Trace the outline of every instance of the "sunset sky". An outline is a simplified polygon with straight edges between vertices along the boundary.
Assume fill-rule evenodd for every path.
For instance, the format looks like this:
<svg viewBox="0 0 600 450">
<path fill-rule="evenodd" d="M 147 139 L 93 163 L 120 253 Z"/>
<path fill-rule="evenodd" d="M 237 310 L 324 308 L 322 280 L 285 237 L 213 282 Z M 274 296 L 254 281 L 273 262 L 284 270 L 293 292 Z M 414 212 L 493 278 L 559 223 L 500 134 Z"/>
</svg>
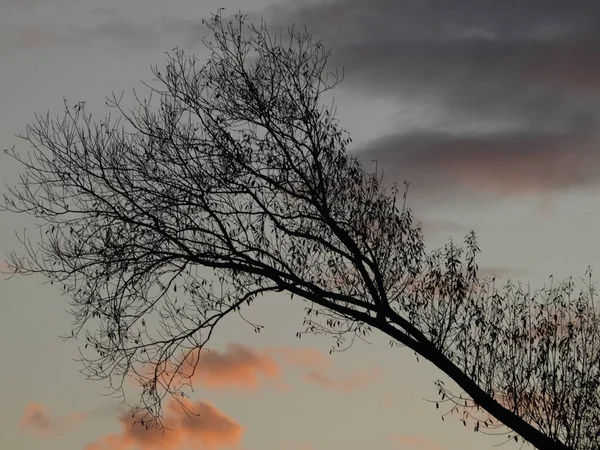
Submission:
<svg viewBox="0 0 600 450">
<path fill-rule="evenodd" d="M 331 68 L 344 66 L 346 79 L 334 92 L 340 122 L 354 137 L 350 151 L 372 166 L 377 159 L 387 181 L 410 179 L 409 204 L 423 222 L 428 248 L 438 247 L 452 236 L 459 241 L 472 227 L 480 239 L 482 271 L 540 286 L 552 275 L 582 277 L 588 264 L 600 271 L 600 152 L 596 146 L 600 141 L 600 2 L 585 0 L 173 0 L 0 0 L 0 147 L 27 150 L 26 142 L 16 139 L 36 113 L 60 114 L 64 97 L 98 115 L 108 113 L 103 97 L 125 89 L 125 102 L 131 101 L 131 89 L 153 78 L 149 66 L 166 64 L 165 52 L 178 46 L 203 58 L 201 19 L 225 6 L 224 16 L 240 9 L 256 22 L 263 16 L 270 26 L 304 25 L 332 51 Z M 214 352 L 202 359 L 190 403 L 201 416 L 192 420 L 167 401 L 164 416 L 172 431 L 160 436 L 132 426 L 125 405 L 105 395 L 104 384 L 85 380 L 78 370 L 76 344 L 57 337 L 71 329 L 65 297 L 39 277 L 0 279 L 0 448 L 14 450 L 182 450 L 186 449 L 295 450 L 481 450 L 503 442 L 503 438 L 475 434 L 451 416 L 442 422 L 439 410 L 422 398 L 435 399 L 434 382 L 440 374 L 404 349 L 390 348 L 384 336 L 373 335 L 369 343 L 358 342 L 349 351 L 328 356 L 332 341 L 322 337 L 294 338 L 302 326 L 302 305 L 274 295 L 254 304 L 249 316 L 266 327 L 260 336 L 235 318 L 225 322 L 210 345 Z M 31 218 L 1 213 L 0 220 L 0 265 L 8 251 L 19 249 L 15 233 L 27 228 L 35 232 Z M 19 167 L 7 156 L 0 153 L 0 181 L 15 183 Z M 512 450 L 520 447 L 510 442 L 501 448 Z"/>
</svg>

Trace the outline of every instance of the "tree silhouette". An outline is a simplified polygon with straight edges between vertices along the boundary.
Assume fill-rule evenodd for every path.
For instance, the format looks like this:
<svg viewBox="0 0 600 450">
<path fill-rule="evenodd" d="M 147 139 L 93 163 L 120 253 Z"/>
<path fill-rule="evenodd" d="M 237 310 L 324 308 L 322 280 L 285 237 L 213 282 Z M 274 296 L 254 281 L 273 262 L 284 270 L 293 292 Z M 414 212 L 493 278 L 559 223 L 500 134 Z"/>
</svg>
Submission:
<svg viewBox="0 0 600 450">
<path fill-rule="evenodd" d="M 222 318 L 247 309 L 262 293 L 285 292 L 306 305 L 305 329 L 299 332 L 331 335 L 337 347 L 377 330 L 432 363 L 463 390 L 456 394 L 439 381 L 439 406 L 446 404 L 477 432 L 512 430 L 509 439 L 523 440 L 540 449 L 597 449 L 600 445 L 600 365 L 598 313 L 595 290 L 589 280 L 581 295 L 574 295 L 574 283 L 570 280 L 532 293 L 517 284 L 497 288 L 493 279 L 479 278 L 475 258 L 479 251 L 473 232 L 466 237 L 464 248 L 451 243 L 432 253 L 426 252 L 421 229 L 396 185 L 386 189 L 379 172 L 369 173 L 346 149 L 351 140 L 335 118 L 333 105 L 325 107 L 321 100 L 343 77 L 325 70 L 329 52 L 307 32 L 290 28 L 286 36 L 269 32 L 264 22 L 254 27 L 241 14 L 224 23 L 220 11 L 204 22 L 214 37 L 204 42 L 211 54 L 204 66 L 177 48 L 169 54 L 166 70 L 152 69 L 160 87 L 147 85 L 151 95 L 126 112 L 115 94 L 106 103 L 118 112 L 95 123 L 82 104 L 66 105 L 63 118 L 38 115 L 22 137 L 32 146 L 27 155 L 7 150 L 23 167 L 19 182 L 4 197 L 3 209 L 36 217 L 42 229 L 38 242 L 23 238 L 24 254 L 10 254 L 11 269 L 20 274 L 41 273 L 69 297 L 75 325 L 69 337 L 85 337 L 81 360 L 88 378 L 108 380 L 117 393 L 127 377 L 132 376 L 144 387 L 136 410 L 144 412 L 145 426 L 160 424 L 161 402 L 166 395 L 181 396 L 189 380 L 190 356 L 206 345 Z"/>
</svg>

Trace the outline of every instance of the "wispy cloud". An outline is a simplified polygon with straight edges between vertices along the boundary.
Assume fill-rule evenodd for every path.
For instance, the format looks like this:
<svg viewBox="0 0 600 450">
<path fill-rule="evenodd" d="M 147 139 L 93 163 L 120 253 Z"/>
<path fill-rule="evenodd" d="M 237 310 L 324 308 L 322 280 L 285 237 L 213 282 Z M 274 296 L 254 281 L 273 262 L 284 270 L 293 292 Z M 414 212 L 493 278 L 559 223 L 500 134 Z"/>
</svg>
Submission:
<svg viewBox="0 0 600 450">
<path fill-rule="evenodd" d="M 229 343 L 224 350 L 213 349 L 193 350 L 180 360 L 170 362 L 166 370 L 166 377 L 183 380 L 208 389 L 229 389 L 251 391 L 267 387 L 290 387 L 285 378 L 286 372 L 300 371 L 302 381 L 327 389 L 340 390 L 365 389 L 380 375 L 379 368 L 371 368 L 338 375 L 332 366 L 331 356 L 312 348 L 272 347 L 256 349 L 238 343 Z"/>
<path fill-rule="evenodd" d="M 325 389 L 338 390 L 345 391 L 365 389 L 380 377 L 381 373 L 378 367 L 373 367 L 341 374 L 333 368 L 331 355 L 309 348 L 271 347 L 266 350 L 288 366 L 294 366 L 303 370 L 302 379 L 307 382 L 321 387 Z"/>
<path fill-rule="evenodd" d="M 380 372 L 377 370 L 364 371 L 356 372 L 348 376 L 334 377 L 326 373 L 312 370 L 304 375 L 304 379 L 309 382 L 313 383 L 327 389 L 343 391 L 351 391 L 363 389 L 367 387 L 380 377 Z"/>
<path fill-rule="evenodd" d="M 42 437 L 50 437 L 63 434 L 67 432 L 73 427 L 84 421 L 89 417 L 87 413 L 82 412 L 74 413 L 64 416 L 54 416 L 49 413 L 47 408 L 44 405 L 37 403 L 28 404 L 20 421 L 20 426 L 25 430 L 31 431 Z"/>
<path fill-rule="evenodd" d="M 286 365 L 307 368 L 315 368 L 324 369 L 328 367 L 330 363 L 329 355 L 313 348 L 303 347 L 289 347 L 273 346 L 265 348 L 268 353 L 282 362 Z"/>
</svg>

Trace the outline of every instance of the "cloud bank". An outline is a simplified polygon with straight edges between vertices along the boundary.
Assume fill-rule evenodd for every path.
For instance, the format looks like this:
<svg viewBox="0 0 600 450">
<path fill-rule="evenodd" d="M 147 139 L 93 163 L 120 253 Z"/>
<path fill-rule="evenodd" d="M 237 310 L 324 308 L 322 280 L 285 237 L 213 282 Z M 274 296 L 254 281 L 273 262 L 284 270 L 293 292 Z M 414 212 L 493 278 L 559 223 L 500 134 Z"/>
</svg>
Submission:
<svg viewBox="0 0 600 450">
<path fill-rule="evenodd" d="M 346 67 L 345 84 L 353 93 L 396 100 L 399 110 L 428 111 L 418 127 L 399 122 L 396 130 L 356 149 L 365 162 L 379 158 L 390 178 L 400 181 L 408 179 L 414 183 L 414 194 L 432 196 L 444 201 L 464 201 L 476 195 L 484 198 L 559 193 L 567 190 L 597 188 L 600 180 L 599 125 L 600 113 L 600 4 L 583 0 L 533 0 L 529 1 L 455 0 L 450 8 L 440 8 L 438 0 L 333 0 L 328 2 L 292 1 L 269 10 L 278 27 L 294 22 L 304 24 L 332 50 L 331 65 Z"/>
</svg>

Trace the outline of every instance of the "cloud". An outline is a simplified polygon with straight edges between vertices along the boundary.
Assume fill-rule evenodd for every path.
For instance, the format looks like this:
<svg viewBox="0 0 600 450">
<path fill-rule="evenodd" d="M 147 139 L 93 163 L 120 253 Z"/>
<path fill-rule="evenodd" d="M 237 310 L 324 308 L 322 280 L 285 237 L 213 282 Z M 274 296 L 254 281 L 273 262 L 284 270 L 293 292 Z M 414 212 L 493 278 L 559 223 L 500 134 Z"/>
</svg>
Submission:
<svg viewBox="0 0 600 450">
<path fill-rule="evenodd" d="M 74 426 L 88 419 L 88 413 L 75 413 L 64 416 L 55 417 L 50 414 L 44 405 L 37 403 L 31 403 L 26 406 L 23 416 L 20 421 L 20 426 L 26 430 L 32 431 L 40 436 L 49 437 L 59 435 L 64 433 Z"/>
<path fill-rule="evenodd" d="M 378 368 L 367 370 L 354 371 L 342 376 L 335 376 L 331 374 L 332 370 L 330 355 L 308 348 L 272 347 L 268 351 L 286 363 L 285 364 L 298 367 L 307 370 L 302 376 L 302 380 L 329 390 L 343 391 L 360 390 L 365 389 L 381 376 Z"/>
<path fill-rule="evenodd" d="M 241 344 L 229 343 L 223 352 L 215 349 L 192 350 L 182 360 L 170 362 L 166 367 L 165 382 L 173 378 L 176 383 L 186 384 L 190 383 L 209 389 L 230 389 L 246 391 L 252 391 L 269 386 L 289 388 L 284 375 L 290 370 L 299 370 L 303 381 L 328 389 L 339 390 L 349 390 L 364 389 L 379 376 L 379 369 L 353 371 L 342 376 L 334 376 L 329 355 L 312 348 L 272 347 L 257 350 Z"/>
<path fill-rule="evenodd" d="M 330 356 L 318 350 L 312 348 L 282 347 L 273 346 L 267 348 L 266 351 L 271 355 L 282 361 L 287 365 L 306 368 L 319 369 L 323 370 L 329 366 L 330 362 Z"/>
<path fill-rule="evenodd" d="M 357 151 L 357 156 L 365 162 L 375 158 L 384 168 L 386 180 L 408 179 L 412 184 L 409 196 L 432 195 L 445 199 L 467 194 L 473 197 L 481 197 L 532 194 L 545 194 L 573 189 L 583 189 L 592 186 L 596 187 L 600 181 L 600 153 L 596 150 L 600 140 L 592 133 L 566 132 L 511 131 L 480 133 L 449 133 L 430 131 L 418 131 L 388 135 L 369 142 Z"/>
<path fill-rule="evenodd" d="M 181 398 L 182 406 L 176 400 L 170 400 L 165 408 L 164 423 L 165 429 L 151 428 L 146 429 L 141 423 L 134 423 L 136 418 L 132 418 L 130 414 L 123 414 L 119 419 L 121 427 L 120 433 L 110 434 L 86 446 L 86 450 L 135 450 L 141 448 L 148 450 L 176 450 L 196 447 L 212 449 L 235 446 L 240 442 L 245 429 L 210 403 L 200 401 L 196 402 Z"/>
<path fill-rule="evenodd" d="M 328 390 L 347 391 L 367 388 L 380 374 L 379 369 L 352 371 L 340 377 L 332 375 L 331 356 L 312 348 L 272 347 L 257 350 L 241 344 L 229 343 L 224 350 L 193 350 L 183 362 L 180 371 L 189 377 L 193 383 L 209 389 L 239 389 L 252 391 L 270 385 L 285 385 L 284 375 L 287 370 L 300 370 L 302 380 Z M 141 447 L 147 450 L 177 450 L 195 446 L 214 448 L 238 445 L 245 429 L 207 402 L 192 402 L 184 398 L 169 399 L 164 410 L 163 423 L 166 429 L 165 433 L 153 428 L 146 429 L 142 424 L 133 425 L 137 418 L 125 412 L 120 416 L 121 432 L 105 436 L 87 446 L 85 450 L 136 450 Z M 198 415 L 186 415 L 186 409 Z M 177 401 L 182 401 L 183 409 Z"/>
<path fill-rule="evenodd" d="M 403 449 L 420 450 L 446 450 L 446 448 L 434 441 L 429 439 L 417 436 L 394 436 L 393 440 L 397 443 L 401 445 Z"/>
<path fill-rule="evenodd" d="M 600 165 L 598 125 L 600 121 L 600 31 L 600 3 L 587 1 L 533 0 L 529 1 L 457 0 L 449 11 L 434 0 L 333 0 L 328 2 L 292 1 L 266 10 L 274 17 L 270 24 L 275 28 L 293 22 L 304 24 L 332 50 L 331 64 L 346 68 L 345 84 L 352 92 L 395 100 L 402 111 L 411 110 L 426 111 L 420 121 L 399 122 L 394 134 L 365 144 L 360 148 L 367 161 L 380 157 L 395 169 L 390 174 L 400 181 L 405 178 L 416 182 L 415 190 L 442 196 L 444 201 L 468 201 L 460 195 L 465 191 L 479 190 L 482 196 L 536 194 L 597 186 Z"/>
<path fill-rule="evenodd" d="M 391 84 L 406 88 L 407 81 L 414 87 L 436 85 L 446 93 L 447 86 L 457 84 L 469 89 L 464 89 L 465 95 L 480 87 L 514 87 L 519 84 L 532 85 L 548 79 L 581 88 L 579 77 L 584 76 L 590 80 L 590 88 L 597 84 L 588 73 L 600 73 L 600 64 L 595 49 L 600 39 L 600 31 L 595 27 L 600 17 L 600 7 L 594 2 L 575 0 L 567 3 L 553 0 L 533 0 L 525 3 L 514 0 L 504 2 L 469 0 L 456 0 L 451 11 L 441 10 L 436 0 L 334 0 L 327 2 L 292 2 L 269 9 L 279 26 L 294 21 L 308 26 L 311 32 L 324 37 L 338 59 L 363 73 L 387 80 L 388 84 L 370 83 L 374 88 L 386 90 Z M 475 81 L 475 86 L 466 85 L 467 81 Z"/>
<path fill-rule="evenodd" d="M 212 350 L 194 350 L 187 355 L 180 370 L 194 382 L 206 388 L 238 388 L 252 390 L 257 388 L 266 381 L 276 382 L 281 376 L 281 368 L 275 359 L 267 352 L 258 350 L 239 344 L 228 344 L 225 351 Z"/>
<path fill-rule="evenodd" d="M 363 0 L 291 1 L 251 13 L 249 19 L 256 23 L 263 15 L 272 29 L 288 27 L 292 22 L 305 26 L 332 49 L 331 64 L 346 67 L 345 85 L 354 92 L 397 101 L 399 110 L 426 111 L 420 119 L 399 122 L 394 133 L 362 145 L 358 150 L 366 161 L 378 158 L 386 162 L 382 166 L 394 180 L 408 179 L 414 183 L 414 188 L 434 204 L 438 201 L 467 202 L 474 190 L 480 199 L 528 194 L 540 195 L 597 186 L 599 169 L 600 121 L 600 45 L 600 3 L 584 0 L 533 0 L 527 1 L 455 0 L 451 11 L 441 8 L 436 0 Z M 71 26 L 61 30 L 36 28 L 2 31 L 2 46 L 14 45 L 19 48 L 69 44 L 118 43 L 119 47 L 160 48 L 167 37 L 196 47 L 206 32 L 200 17 L 180 19 L 165 16 L 147 24 L 134 24 L 114 14 L 94 27 Z M 3 0 L 11 4 L 19 4 L 25 0 Z"/>
<path fill-rule="evenodd" d="M 442 202 L 461 202 L 516 195 L 550 195 L 572 189 L 596 188 L 599 180 L 600 154 L 596 149 L 600 143 L 600 56 L 597 50 L 600 46 L 600 4 L 584 0 L 532 0 L 528 1 L 456 0 L 451 11 L 442 10 L 435 0 L 333 0 L 329 1 L 290 1 L 251 13 L 249 19 L 256 23 L 263 15 L 272 29 L 293 24 L 305 25 L 332 50 L 331 64 L 346 67 L 345 85 L 353 92 L 397 101 L 400 111 L 425 111 L 423 117 L 399 122 L 393 133 L 353 148 L 366 162 L 377 158 L 392 180 L 411 180 L 415 192 L 432 205 Z M 200 17 L 181 19 L 161 17 L 148 24 L 135 24 L 113 14 L 94 27 L 71 26 L 60 30 L 36 28 L 2 31 L 3 46 L 13 45 L 19 48 L 69 44 L 118 43 L 120 47 L 159 48 L 167 38 L 197 46 L 206 32 Z"/>
<path fill-rule="evenodd" d="M 352 391 L 366 388 L 376 379 L 380 377 L 380 372 L 376 370 L 368 371 L 362 371 L 354 373 L 349 376 L 340 378 L 334 378 L 326 373 L 312 370 L 304 375 L 304 379 L 309 382 L 316 384 L 326 389 L 345 391 Z"/>
</svg>

